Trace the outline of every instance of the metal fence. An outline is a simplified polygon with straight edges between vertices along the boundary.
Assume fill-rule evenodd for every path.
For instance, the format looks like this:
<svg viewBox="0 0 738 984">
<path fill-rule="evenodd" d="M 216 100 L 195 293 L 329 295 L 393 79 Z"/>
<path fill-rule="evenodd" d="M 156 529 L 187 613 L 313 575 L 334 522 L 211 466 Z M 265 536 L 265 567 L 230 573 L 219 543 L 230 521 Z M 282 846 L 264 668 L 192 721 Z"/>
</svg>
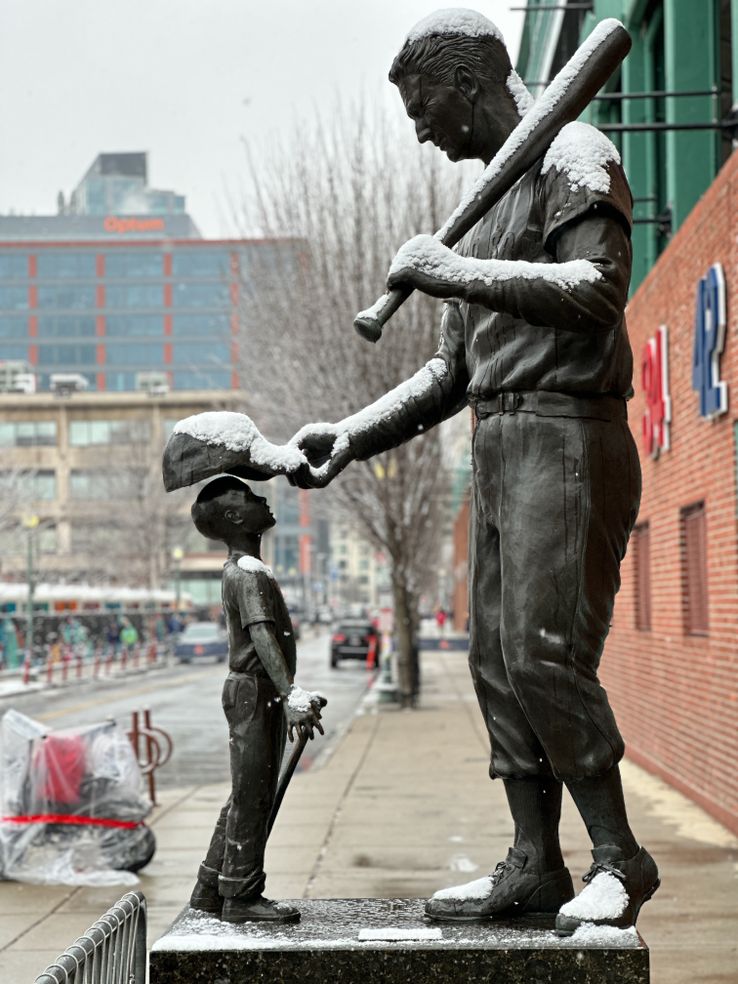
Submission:
<svg viewBox="0 0 738 984">
<path fill-rule="evenodd" d="M 146 902 L 142 893 L 137 891 L 125 895 L 68 948 L 35 980 L 35 984 L 146 984 Z"/>
</svg>

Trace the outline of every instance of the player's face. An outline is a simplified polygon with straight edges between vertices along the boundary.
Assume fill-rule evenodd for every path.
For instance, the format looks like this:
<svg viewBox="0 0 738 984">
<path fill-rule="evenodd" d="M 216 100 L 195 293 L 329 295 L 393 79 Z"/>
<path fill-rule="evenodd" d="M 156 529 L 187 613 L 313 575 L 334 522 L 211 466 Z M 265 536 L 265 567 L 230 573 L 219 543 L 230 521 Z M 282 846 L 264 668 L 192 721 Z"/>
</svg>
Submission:
<svg viewBox="0 0 738 984">
<path fill-rule="evenodd" d="M 436 81 L 425 75 L 410 75 L 400 80 L 399 88 L 408 116 L 415 122 L 417 140 L 422 143 L 429 140 L 455 162 L 472 156 L 471 149 L 472 104 L 457 87 Z"/>
<path fill-rule="evenodd" d="M 237 511 L 243 527 L 250 532 L 259 533 L 274 526 L 276 522 L 275 518 L 271 512 L 267 499 L 254 493 L 250 490 L 244 488 L 243 492 L 235 492 L 231 494 L 237 505 Z"/>
</svg>

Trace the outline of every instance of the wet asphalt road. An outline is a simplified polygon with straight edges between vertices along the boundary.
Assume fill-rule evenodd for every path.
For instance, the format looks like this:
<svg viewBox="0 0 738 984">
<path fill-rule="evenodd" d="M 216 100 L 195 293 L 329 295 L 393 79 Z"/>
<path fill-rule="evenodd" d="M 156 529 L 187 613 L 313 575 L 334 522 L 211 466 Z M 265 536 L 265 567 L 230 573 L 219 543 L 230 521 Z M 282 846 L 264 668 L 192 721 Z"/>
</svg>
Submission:
<svg viewBox="0 0 738 984">
<path fill-rule="evenodd" d="M 174 665 L 169 669 L 112 682 L 84 683 L 61 690 L 42 691 L 0 701 L 0 714 L 11 707 L 43 722 L 52 728 L 62 728 L 114 718 L 128 729 L 133 709 L 151 708 L 152 724 L 168 731 L 175 743 L 172 758 L 157 774 L 157 785 L 162 788 L 225 781 L 229 780 L 227 729 L 220 702 L 222 686 L 227 670 L 226 665 L 209 663 Z M 324 629 L 314 636 L 309 628 L 299 643 L 297 682 L 307 689 L 320 691 L 330 702 L 322 714 L 326 735 L 308 743 L 301 761 L 300 769 L 309 768 L 315 758 L 336 741 L 352 716 L 372 677 L 363 664 L 347 661 L 334 671 L 329 664 L 329 634 Z"/>
</svg>

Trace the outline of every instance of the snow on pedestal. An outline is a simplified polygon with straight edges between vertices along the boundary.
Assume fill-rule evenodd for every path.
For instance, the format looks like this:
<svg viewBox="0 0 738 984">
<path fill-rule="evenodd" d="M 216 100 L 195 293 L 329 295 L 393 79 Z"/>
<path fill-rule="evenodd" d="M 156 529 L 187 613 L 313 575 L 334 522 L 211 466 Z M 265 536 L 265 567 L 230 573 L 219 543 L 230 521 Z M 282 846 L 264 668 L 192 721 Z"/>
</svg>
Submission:
<svg viewBox="0 0 738 984">
<path fill-rule="evenodd" d="M 508 922 L 452 923 L 430 922 L 423 917 L 424 899 L 303 899 L 289 902 L 301 911 L 301 923 L 288 925 L 224 924 L 214 917 L 187 909 L 151 950 L 150 984 L 211 984 L 215 980 L 238 982 L 250 980 L 282 984 L 304 984 L 305 979 L 370 984 L 431 980 L 436 984 L 480 984 L 494 979 L 495 984 L 521 984 L 533 981 L 554 984 L 582 984 L 599 980 L 620 984 L 649 984 L 649 950 L 635 930 L 617 930 L 584 926 L 569 938 L 558 938 L 553 931 L 554 916 L 525 918 Z"/>
</svg>

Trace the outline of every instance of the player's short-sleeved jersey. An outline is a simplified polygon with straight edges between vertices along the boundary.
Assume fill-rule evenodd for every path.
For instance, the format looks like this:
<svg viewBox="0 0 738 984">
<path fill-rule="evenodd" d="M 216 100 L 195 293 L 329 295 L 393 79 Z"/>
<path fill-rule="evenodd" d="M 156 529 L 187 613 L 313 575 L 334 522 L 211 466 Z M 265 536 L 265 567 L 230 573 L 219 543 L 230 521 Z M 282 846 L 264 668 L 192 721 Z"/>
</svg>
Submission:
<svg viewBox="0 0 738 984">
<path fill-rule="evenodd" d="M 254 562 L 243 568 L 238 565 L 239 555 L 231 555 L 225 563 L 222 580 L 222 599 L 229 640 L 229 666 L 232 671 L 267 676 L 266 671 L 259 658 L 251 636 L 251 626 L 257 623 L 269 623 L 279 646 L 283 652 L 289 673 L 294 676 L 296 668 L 296 649 L 293 629 L 289 613 L 278 583 L 265 565 Z"/>
<path fill-rule="evenodd" d="M 561 228 L 588 215 L 611 215 L 629 231 L 632 219 L 632 197 L 616 150 L 602 134 L 586 124 L 576 123 L 562 129 L 543 161 L 527 172 L 464 238 L 456 249 L 461 255 L 483 259 L 517 260 L 538 263 L 556 263 L 556 238 Z M 506 312 L 492 310 L 479 304 L 460 303 L 459 308 L 464 324 L 464 341 L 469 379 L 468 396 L 472 401 L 486 399 L 501 391 L 523 391 L 544 390 L 576 394 L 610 394 L 626 396 L 631 392 L 632 358 L 624 317 L 608 331 L 569 330 L 541 323 L 535 325 Z M 631 264 L 629 255 L 611 258 L 619 263 Z"/>
</svg>

